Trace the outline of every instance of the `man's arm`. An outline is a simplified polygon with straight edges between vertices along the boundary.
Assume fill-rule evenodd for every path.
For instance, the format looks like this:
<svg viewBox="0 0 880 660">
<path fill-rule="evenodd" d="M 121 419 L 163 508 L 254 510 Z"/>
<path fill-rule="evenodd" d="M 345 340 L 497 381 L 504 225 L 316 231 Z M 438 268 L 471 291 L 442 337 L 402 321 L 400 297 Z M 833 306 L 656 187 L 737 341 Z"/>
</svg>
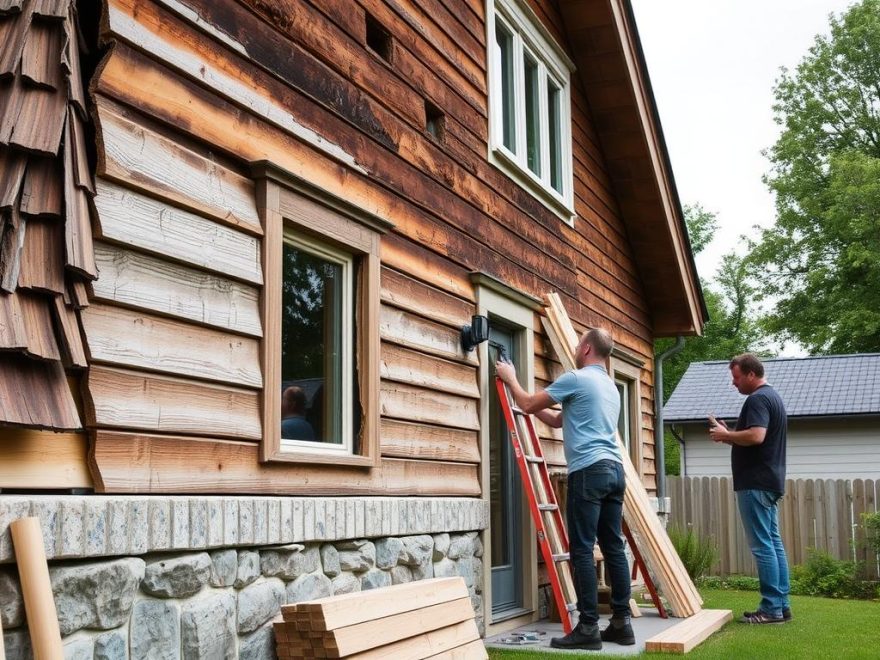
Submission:
<svg viewBox="0 0 880 660">
<path fill-rule="evenodd" d="M 516 404 L 520 409 L 529 414 L 534 414 L 551 426 L 556 424 L 556 416 L 560 416 L 557 428 L 561 426 L 561 413 L 545 410 L 557 404 L 555 400 L 543 390 L 539 390 L 531 395 L 523 389 L 516 378 L 515 368 L 510 363 L 498 362 L 496 366 L 496 373 L 509 388 Z M 546 414 L 540 414 L 544 410 Z"/>
<path fill-rule="evenodd" d="M 562 415 L 561 411 L 550 409 L 545 409 L 536 412 L 535 416 L 549 426 L 553 428 L 561 428 L 563 424 Z"/>
<path fill-rule="evenodd" d="M 709 435 L 713 441 L 731 445 L 736 445 L 745 447 L 759 445 L 763 443 L 766 435 L 766 428 L 759 426 L 753 426 L 747 429 L 736 431 L 731 431 L 722 421 L 710 428 Z"/>
</svg>

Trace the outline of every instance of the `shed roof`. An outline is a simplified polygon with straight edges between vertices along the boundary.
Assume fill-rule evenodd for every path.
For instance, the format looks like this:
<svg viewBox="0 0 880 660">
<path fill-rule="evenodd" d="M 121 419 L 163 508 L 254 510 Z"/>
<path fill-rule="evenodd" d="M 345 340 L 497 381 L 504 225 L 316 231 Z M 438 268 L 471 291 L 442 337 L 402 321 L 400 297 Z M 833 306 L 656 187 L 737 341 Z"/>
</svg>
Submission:
<svg viewBox="0 0 880 660">
<path fill-rule="evenodd" d="M 789 417 L 867 415 L 880 413 L 880 354 L 855 354 L 817 357 L 768 359 L 763 361 L 768 382 L 775 387 L 784 400 Z M 727 360 L 692 363 L 664 407 L 664 421 L 670 422 L 703 421 L 711 411 L 716 417 L 728 419 L 737 417 L 745 397 L 732 387 Z"/>
</svg>

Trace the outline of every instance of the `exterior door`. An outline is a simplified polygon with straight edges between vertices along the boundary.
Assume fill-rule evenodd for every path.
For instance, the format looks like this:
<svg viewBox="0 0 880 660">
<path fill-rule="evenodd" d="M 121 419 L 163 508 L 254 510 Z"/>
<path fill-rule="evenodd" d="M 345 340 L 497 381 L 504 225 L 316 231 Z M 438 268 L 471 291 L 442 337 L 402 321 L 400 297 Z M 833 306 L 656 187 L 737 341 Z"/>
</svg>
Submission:
<svg viewBox="0 0 880 660">
<path fill-rule="evenodd" d="M 489 439 L 490 502 L 491 512 L 490 526 L 491 544 L 492 616 L 495 621 L 521 611 L 523 607 L 523 578 L 522 525 L 521 520 L 523 501 L 521 480 L 511 445 L 507 427 L 495 388 L 494 365 L 499 357 L 498 345 L 503 346 L 509 359 L 514 356 L 514 337 L 511 331 L 500 326 L 493 320 L 490 332 L 489 361 L 490 368 Z"/>
</svg>

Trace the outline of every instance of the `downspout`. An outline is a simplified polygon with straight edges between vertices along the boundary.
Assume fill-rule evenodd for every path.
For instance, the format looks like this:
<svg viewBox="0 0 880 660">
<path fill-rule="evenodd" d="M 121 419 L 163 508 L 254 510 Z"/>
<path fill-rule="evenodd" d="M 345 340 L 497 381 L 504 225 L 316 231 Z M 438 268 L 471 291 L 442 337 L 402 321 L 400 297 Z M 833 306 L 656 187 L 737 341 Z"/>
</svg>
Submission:
<svg viewBox="0 0 880 660">
<path fill-rule="evenodd" d="M 675 344 L 670 348 L 654 359 L 654 402 L 655 424 L 654 432 L 655 448 L 655 462 L 657 478 L 657 496 L 662 508 L 666 490 L 664 433 L 663 410 L 664 399 L 663 390 L 663 363 L 665 359 L 674 355 L 681 351 L 685 344 L 684 336 L 678 336 Z"/>
</svg>

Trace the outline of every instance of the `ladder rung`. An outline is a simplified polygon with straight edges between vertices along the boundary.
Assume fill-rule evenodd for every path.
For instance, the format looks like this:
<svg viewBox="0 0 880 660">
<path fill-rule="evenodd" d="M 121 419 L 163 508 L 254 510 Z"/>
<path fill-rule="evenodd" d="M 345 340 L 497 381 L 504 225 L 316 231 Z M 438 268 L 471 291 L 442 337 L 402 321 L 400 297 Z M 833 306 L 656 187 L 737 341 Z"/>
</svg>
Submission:
<svg viewBox="0 0 880 660">
<path fill-rule="evenodd" d="M 571 558 L 569 553 L 562 553 L 560 554 L 556 554 L 552 555 L 554 562 L 567 561 Z"/>
<path fill-rule="evenodd" d="M 516 406 L 511 406 L 511 411 L 515 414 L 524 416 L 528 416 L 527 415 L 523 410 Z"/>
<path fill-rule="evenodd" d="M 545 462 L 543 458 L 535 456 L 525 456 L 526 461 L 530 463 L 534 463 L 536 464 L 543 463 Z"/>
<path fill-rule="evenodd" d="M 558 510 L 558 506 L 555 504 L 538 504 L 538 509 L 541 511 L 554 511 Z"/>
</svg>

